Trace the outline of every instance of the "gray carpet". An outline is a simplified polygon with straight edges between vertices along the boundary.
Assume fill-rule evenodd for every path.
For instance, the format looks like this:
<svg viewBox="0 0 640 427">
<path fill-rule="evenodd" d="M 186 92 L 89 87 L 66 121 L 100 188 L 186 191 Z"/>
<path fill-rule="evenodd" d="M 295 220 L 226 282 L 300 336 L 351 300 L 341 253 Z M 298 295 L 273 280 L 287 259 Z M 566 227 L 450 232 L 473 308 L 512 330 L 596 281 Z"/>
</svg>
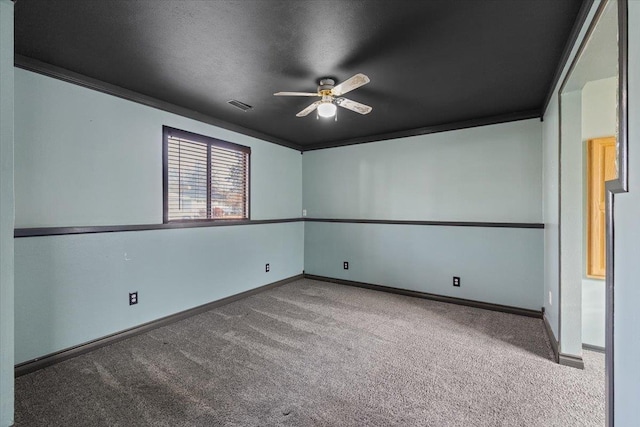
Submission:
<svg viewBox="0 0 640 427">
<path fill-rule="evenodd" d="M 269 290 L 16 379 L 16 426 L 505 426 L 604 426 L 604 354 L 585 352 L 585 371 L 557 365 L 550 360 L 550 351 L 541 320 L 309 280 L 302 280 Z"/>
</svg>

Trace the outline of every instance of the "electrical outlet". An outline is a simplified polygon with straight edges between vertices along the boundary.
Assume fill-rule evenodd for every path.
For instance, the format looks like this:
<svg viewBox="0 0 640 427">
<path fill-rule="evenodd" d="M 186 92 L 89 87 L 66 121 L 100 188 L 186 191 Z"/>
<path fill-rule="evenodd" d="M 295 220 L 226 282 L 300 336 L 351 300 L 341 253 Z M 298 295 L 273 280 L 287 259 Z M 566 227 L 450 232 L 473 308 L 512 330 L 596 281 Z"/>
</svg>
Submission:
<svg viewBox="0 0 640 427">
<path fill-rule="evenodd" d="M 343 264 L 343 269 L 348 270 L 349 268 L 349 263 L 346 261 L 344 261 Z"/>
<path fill-rule="evenodd" d="M 550 291 L 549 290 L 548 295 L 549 305 L 552 305 L 552 292 Z"/>
<path fill-rule="evenodd" d="M 460 277 L 453 276 L 453 286 L 456 287 L 460 287 L 461 283 Z"/>
<path fill-rule="evenodd" d="M 304 209 L 302 211 L 302 216 L 305 217 L 307 216 L 307 211 L 308 210 Z"/>
<path fill-rule="evenodd" d="M 270 265 L 268 262 L 265 266 L 265 272 L 268 272 L 266 273 L 270 272 Z"/>
<path fill-rule="evenodd" d="M 129 293 L 129 305 L 134 305 L 138 303 L 138 293 L 137 291 L 135 292 Z"/>
</svg>

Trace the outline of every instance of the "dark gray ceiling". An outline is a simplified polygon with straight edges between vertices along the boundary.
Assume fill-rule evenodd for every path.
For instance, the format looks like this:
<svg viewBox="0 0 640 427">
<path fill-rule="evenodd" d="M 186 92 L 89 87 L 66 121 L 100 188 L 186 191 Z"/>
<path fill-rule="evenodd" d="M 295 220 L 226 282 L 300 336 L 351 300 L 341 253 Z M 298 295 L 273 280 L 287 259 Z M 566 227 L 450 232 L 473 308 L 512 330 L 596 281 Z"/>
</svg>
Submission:
<svg viewBox="0 0 640 427">
<path fill-rule="evenodd" d="M 353 141 L 380 139 L 404 131 L 504 115 L 511 117 L 539 115 L 582 2 L 578 0 L 420 0 L 244 0 L 240 1 L 104 0 L 18 0 L 15 7 L 16 30 L 15 37 L 16 54 L 31 58 L 211 116 L 249 134 L 266 135 L 265 139 L 311 148 Z M 300 119 L 294 115 L 315 99 L 272 96 L 275 91 L 315 91 L 318 78 L 329 76 L 340 82 L 358 72 L 369 75 L 371 82 L 346 96 L 374 107 L 366 117 L 340 108 L 338 121 L 317 119 L 315 113 Z M 226 103 L 232 98 L 255 107 L 246 113 Z"/>
</svg>

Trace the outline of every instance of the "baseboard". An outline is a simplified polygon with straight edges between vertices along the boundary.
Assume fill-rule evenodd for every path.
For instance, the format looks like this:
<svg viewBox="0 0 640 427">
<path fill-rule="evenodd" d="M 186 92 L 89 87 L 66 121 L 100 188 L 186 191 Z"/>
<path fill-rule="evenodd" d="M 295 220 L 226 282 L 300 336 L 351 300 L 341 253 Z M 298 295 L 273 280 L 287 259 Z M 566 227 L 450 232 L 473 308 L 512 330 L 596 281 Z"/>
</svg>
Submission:
<svg viewBox="0 0 640 427">
<path fill-rule="evenodd" d="M 363 288 L 379 291 L 443 302 L 483 309 L 508 313 L 537 318 L 542 318 L 542 311 L 533 310 L 516 307 L 502 305 L 451 297 L 392 287 L 367 283 L 346 280 L 307 274 L 305 272 L 304 277 L 310 279 Z"/>
<path fill-rule="evenodd" d="M 606 353 L 605 347 L 597 346 L 583 343 L 582 346 L 583 349 L 586 350 L 602 353 Z"/>
<path fill-rule="evenodd" d="M 30 373 L 46 367 L 114 343 L 184 319 L 253 295 L 303 278 L 303 274 L 299 274 L 285 279 L 274 282 L 246 291 L 236 294 L 183 311 L 128 329 L 69 348 L 62 350 L 34 359 L 16 365 L 14 373 L 16 377 Z"/>
<path fill-rule="evenodd" d="M 577 356 L 560 353 L 559 356 L 559 364 L 562 365 L 571 367 L 579 369 L 584 369 L 584 362 L 582 358 Z"/>
<path fill-rule="evenodd" d="M 545 314 L 543 314 L 543 320 L 545 328 L 546 333 L 552 348 L 554 355 L 554 361 L 559 364 L 559 346 L 549 322 Z"/>
</svg>

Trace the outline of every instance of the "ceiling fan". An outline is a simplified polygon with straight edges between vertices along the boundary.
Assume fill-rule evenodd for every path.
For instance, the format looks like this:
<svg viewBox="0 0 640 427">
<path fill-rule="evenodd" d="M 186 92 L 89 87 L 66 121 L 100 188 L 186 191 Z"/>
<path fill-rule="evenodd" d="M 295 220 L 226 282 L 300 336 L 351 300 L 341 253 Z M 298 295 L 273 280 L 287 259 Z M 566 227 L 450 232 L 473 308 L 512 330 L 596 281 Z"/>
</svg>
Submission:
<svg viewBox="0 0 640 427">
<path fill-rule="evenodd" d="M 296 114 L 297 118 L 306 116 L 316 109 L 320 117 L 331 117 L 335 116 L 338 106 L 345 108 L 364 115 L 372 111 L 372 107 L 343 97 L 342 95 L 349 92 L 370 82 L 370 79 L 365 75 L 360 73 L 351 77 L 340 84 L 336 85 L 334 80 L 330 78 L 324 78 L 320 80 L 317 92 L 278 92 L 273 94 L 276 96 L 318 96 L 322 99 L 315 102 Z"/>
</svg>

